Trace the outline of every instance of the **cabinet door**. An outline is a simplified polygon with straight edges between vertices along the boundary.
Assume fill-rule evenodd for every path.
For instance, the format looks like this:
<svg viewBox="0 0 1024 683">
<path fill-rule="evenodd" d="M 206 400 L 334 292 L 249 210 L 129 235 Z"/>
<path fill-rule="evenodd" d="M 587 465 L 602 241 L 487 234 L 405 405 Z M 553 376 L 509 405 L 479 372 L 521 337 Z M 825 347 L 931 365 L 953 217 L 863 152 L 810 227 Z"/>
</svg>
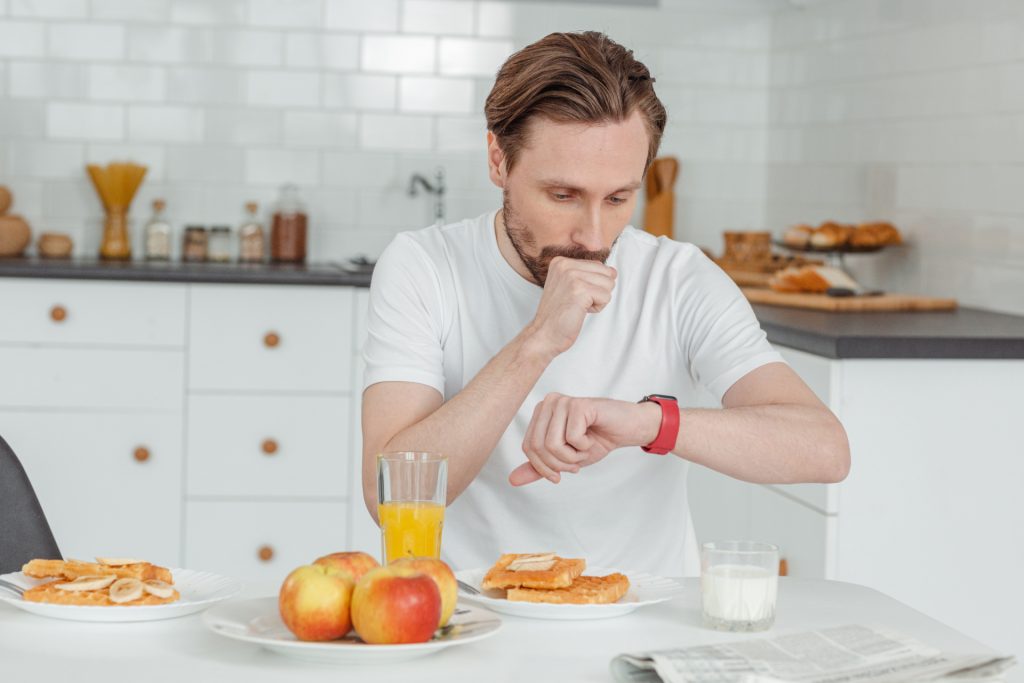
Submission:
<svg viewBox="0 0 1024 683">
<path fill-rule="evenodd" d="M 752 489 L 751 498 L 750 539 L 777 544 L 780 549 L 780 557 L 787 561 L 789 576 L 805 578 L 834 578 L 834 554 L 830 547 L 834 543 L 836 517 L 827 515 L 809 507 L 798 499 L 790 498 L 776 491 L 771 487 L 757 486 Z"/>
<path fill-rule="evenodd" d="M 86 560 L 98 555 L 138 557 L 169 566 L 180 566 L 182 446 L 182 426 L 180 416 L 174 415 L 2 411 L 0 415 L 0 432 L 22 461 L 64 556 Z"/>
<path fill-rule="evenodd" d="M 189 367 L 189 390 L 325 391 L 348 392 L 350 388 L 352 344 L 352 287 L 193 285 L 190 290 Z"/>
</svg>

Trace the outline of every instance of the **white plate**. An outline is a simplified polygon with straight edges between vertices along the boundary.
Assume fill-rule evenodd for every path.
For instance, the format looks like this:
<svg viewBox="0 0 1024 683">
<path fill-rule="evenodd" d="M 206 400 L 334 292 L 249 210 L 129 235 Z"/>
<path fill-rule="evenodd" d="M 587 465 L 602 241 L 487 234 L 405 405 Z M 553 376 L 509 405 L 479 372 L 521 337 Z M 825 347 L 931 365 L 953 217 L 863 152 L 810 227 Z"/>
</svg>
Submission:
<svg viewBox="0 0 1024 683">
<path fill-rule="evenodd" d="M 684 590 L 681 580 L 657 576 L 647 573 L 608 568 L 588 567 L 584 573 L 591 576 L 602 576 L 617 572 L 625 574 L 630 582 L 629 592 L 614 604 L 554 604 L 510 601 L 504 598 L 501 591 L 484 591 L 480 585 L 487 569 L 464 570 L 456 573 L 458 579 L 482 591 L 480 595 L 472 595 L 460 591 L 460 599 L 475 603 L 497 612 L 513 616 L 542 619 L 573 620 L 610 618 L 625 615 L 641 607 L 667 601 L 680 594 Z"/>
<path fill-rule="evenodd" d="M 175 602 L 158 605 L 130 606 L 89 606 L 67 605 L 27 601 L 0 587 L 0 601 L 31 613 L 53 618 L 92 622 L 133 622 L 169 619 L 199 612 L 223 600 L 233 597 L 241 590 L 242 584 L 238 580 L 211 573 L 184 569 L 171 569 L 175 586 L 181 597 Z M 29 588 L 53 579 L 35 579 L 25 576 L 21 571 L 0 576 L 0 578 L 24 588 Z"/>
<path fill-rule="evenodd" d="M 286 628 L 279 615 L 277 597 L 268 597 L 225 603 L 203 614 L 204 624 L 214 632 L 229 638 L 257 644 L 271 651 L 293 658 L 324 663 L 373 663 L 396 662 L 422 657 L 452 646 L 471 643 L 493 635 L 501 626 L 500 619 L 488 611 L 476 608 L 457 608 L 449 624 L 438 632 L 431 641 L 415 644 L 389 645 L 371 645 L 365 643 L 352 634 L 340 640 L 324 642 L 301 642 Z"/>
</svg>

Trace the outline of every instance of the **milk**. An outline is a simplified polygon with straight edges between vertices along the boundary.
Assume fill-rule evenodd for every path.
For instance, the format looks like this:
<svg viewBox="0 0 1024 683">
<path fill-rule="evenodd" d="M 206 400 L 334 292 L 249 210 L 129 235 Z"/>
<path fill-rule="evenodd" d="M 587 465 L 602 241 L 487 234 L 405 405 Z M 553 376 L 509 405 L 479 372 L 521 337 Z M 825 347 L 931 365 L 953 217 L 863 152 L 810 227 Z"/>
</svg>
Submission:
<svg viewBox="0 0 1024 683">
<path fill-rule="evenodd" d="M 701 582 L 702 605 L 705 619 L 712 627 L 739 630 L 756 630 L 769 627 L 773 623 L 777 593 L 777 574 L 759 566 L 732 564 L 721 564 L 706 568 L 702 573 Z"/>
</svg>

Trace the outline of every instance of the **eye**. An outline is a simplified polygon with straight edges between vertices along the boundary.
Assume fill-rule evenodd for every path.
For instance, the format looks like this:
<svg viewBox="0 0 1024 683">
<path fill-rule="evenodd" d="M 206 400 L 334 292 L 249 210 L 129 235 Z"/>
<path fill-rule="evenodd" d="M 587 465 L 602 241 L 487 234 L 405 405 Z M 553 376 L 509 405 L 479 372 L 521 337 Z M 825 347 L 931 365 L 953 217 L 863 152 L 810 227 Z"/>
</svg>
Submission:
<svg viewBox="0 0 1024 683">
<path fill-rule="evenodd" d="M 615 205 L 621 205 L 627 201 L 627 199 L 623 197 L 613 196 L 609 198 L 609 202 Z"/>
<path fill-rule="evenodd" d="M 558 201 L 566 201 L 571 199 L 571 195 L 564 193 L 553 192 L 551 196 Z"/>
</svg>

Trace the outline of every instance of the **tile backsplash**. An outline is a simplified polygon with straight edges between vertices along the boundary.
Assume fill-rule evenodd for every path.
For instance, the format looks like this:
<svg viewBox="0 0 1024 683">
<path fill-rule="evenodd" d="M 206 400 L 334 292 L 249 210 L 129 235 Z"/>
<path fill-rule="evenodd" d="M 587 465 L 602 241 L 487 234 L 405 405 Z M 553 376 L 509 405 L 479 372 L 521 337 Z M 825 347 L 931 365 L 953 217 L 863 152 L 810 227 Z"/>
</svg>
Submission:
<svg viewBox="0 0 1024 683">
<path fill-rule="evenodd" d="M 433 222 L 432 198 L 407 194 L 410 176 L 443 167 L 447 177 L 446 216 L 452 220 L 494 208 L 501 197 L 486 177 L 482 107 L 497 68 L 511 52 L 554 30 L 598 29 L 633 49 L 651 68 L 671 118 L 661 151 L 682 161 L 677 188 L 677 237 L 720 250 L 722 229 L 782 229 L 795 222 L 889 218 L 904 228 L 911 246 L 850 263 L 868 284 L 958 297 L 966 303 L 1024 314 L 1024 21 L 1024 4 L 1004 0 L 662 0 L 657 7 L 619 4 L 462 0 L 0 0 L 0 181 L 15 191 L 15 207 L 35 229 L 71 232 L 79 255 L 92 255 L 99 245 L 101 210 L 82 165 L 129 157 L 150 167 L 131 214 L 136 231 L 146 221 L 152 198 L 165 197 L 172 223 L 238 223 L 244 201 L 255 198 L 267 212 L 281 183 L 298 182 L 311 216 L 310 257 L 319 261 L 380 252 L 396 232 Z"/>
</svg>

